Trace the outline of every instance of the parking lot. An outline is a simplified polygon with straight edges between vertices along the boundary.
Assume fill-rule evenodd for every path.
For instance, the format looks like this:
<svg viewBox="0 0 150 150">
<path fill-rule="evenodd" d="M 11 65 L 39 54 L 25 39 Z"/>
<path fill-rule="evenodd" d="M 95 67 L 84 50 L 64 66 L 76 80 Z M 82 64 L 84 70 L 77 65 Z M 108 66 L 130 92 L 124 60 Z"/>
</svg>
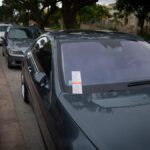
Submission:
<svg viewBox="0 0 150 150">
<path fill-rule="evenodd" d="M 29 104 L 25 104 L 22 99 L 20 89 L 21 91 L 20 84 L 20 76 L 21 70 L 18 68 L 8 69 L 5 57 L 3 57 L 1 52 L 1 46 L 0 49 L 0 150 L 44 150 L 44 146 L 40 132 L 32 109 L 30 105 Z"/>
</svg>

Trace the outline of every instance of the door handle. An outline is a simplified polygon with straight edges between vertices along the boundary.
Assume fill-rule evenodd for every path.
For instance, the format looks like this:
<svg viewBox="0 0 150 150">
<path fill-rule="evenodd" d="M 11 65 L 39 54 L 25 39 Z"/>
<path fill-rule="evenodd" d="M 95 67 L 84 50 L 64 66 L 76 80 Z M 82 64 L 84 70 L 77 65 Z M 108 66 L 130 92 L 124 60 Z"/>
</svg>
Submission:
<svg viewBox="0 0 150 150">
<path fill-rule="evenodd" d="M 28 68 L 29 73 L 33 72 L 32 71 L 32 69 L 30 65 Z"/>
</svg>

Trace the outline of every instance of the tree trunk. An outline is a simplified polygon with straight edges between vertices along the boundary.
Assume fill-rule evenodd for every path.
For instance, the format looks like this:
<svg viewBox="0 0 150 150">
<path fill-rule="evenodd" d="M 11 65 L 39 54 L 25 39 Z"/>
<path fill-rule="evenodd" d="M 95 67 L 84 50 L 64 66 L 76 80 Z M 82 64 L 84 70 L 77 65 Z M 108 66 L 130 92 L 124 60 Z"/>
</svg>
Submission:
<svg viewBox="0 0 150 150">
<path fill-rule="evenodd" d="M 140 34 L 142 35 L 144 31 L 144 19 L 142 17 L 139 21 L 140 29 Z"/>
<path fill-rule="evenodd" d="M 78 8 L 77 5 L 75 5 L 67 0 L 63 0 L 62 3 L 63 1 L 62 6 L 63 4 L 62 8 L 62 12 L 64 27 L 66 29 L 75 29 L 77 27 L 76 16 Z"/>
<path fill-rule="evenodd" d="M 51 6 L 52 7 L 48 8 L 47 13 L 44 12 L 44 9 L 47 7 L 43 7 L 40 11 L 38 7 L 36 7 L 34 8 L 32 13 L 34 14 L 32 16 L 34 19 L 38 24 L 39 28 L 43 30 L 44 32 L 44 27 L 47 25 L 49 18 L 57 9 L 56 3 L 55 0 L 52 4 L 51 2 Z"/>
<path fill-rule="evenodd" d="M 142 35 L 144 31 L 144 28 L 145 16 L 141 14 L 138 16 L 138 21 L 140 29 L 140 34 Z"/>
<path fill-rule="evenodd" d="M 44 30 L 45 24 L 41 23 L 39 23 L 39 27 L 43 32 Z"/>
<path fill-rule="evenodd" d="M 63 18 L 64 26 L 66 29 L 73 29 L 77 28 L 77 24 L 76 17 L 77 13 L 79 10 L 79 9 L 83 7 L 97 2 L 99 0 L 62 0 L 62 14 Z"/>
<path fill-rule="evenodd" d="M 67 12 L 64 13 L 63 11 L 63 21 L 65 29 L 75 29 L 77 27 L 76 18 L 76 14 L 75 14 L 71 12 L 69 13 L 71 14 L 66 14 Z"/>
</svg>

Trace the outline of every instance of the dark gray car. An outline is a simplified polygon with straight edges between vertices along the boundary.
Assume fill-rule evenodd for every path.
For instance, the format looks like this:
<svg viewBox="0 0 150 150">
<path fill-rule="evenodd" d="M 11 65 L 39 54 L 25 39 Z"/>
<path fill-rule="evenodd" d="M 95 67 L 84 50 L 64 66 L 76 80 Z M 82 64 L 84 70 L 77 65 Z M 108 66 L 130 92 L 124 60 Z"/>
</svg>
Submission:
<svg viewBox="0 0 150 150">
<path fill-rule="evenodd" d="M 86 31 L 75 31 L 73 32 L 64 32 L 48 33 L 41 36 L 35 42 L 30 50 L 26 53 L 25 58 L 22 64 L 22 73 L 21 77 L 22 81 L 22 94 L 24 101 L 30 101 L 34 109 L 47 149 L 53 150 L 150 150 L 150 44 L 137 37 L 122 33 Z"/>
<path fill-rule="evenodd" d="M 42 32 L 37 28 L 32 27 L 28 27 L 12 26 L 13 27 L 9 27 L 5 33 L 5 35 L 3 39 L 3 46 L 2 50 L 3 56 L 6 56 L 8 65 L 8 68 L 15 66 L 20 66 L 24 56 L 25 51 L 29 48 L 34 41 Z"/>
</svg>

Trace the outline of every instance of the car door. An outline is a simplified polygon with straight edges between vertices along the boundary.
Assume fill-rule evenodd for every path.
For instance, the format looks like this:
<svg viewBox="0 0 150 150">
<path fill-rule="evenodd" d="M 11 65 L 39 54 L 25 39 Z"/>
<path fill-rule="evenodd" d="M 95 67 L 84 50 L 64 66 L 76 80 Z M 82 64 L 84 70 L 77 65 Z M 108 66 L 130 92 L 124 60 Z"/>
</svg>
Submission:
<svg viewBox="0 0 150 150">
<path fill-rule="evenodd" d="M 27 83 L 30 93 L 31 100 L 36 116 L 45 140 L 46 144 L 48 147 L 48 149 L 55 149 L 55 146 L 53 145 L 53 141 L 50 134 L 48 127 L 48 119 L 47 108 L 50 107 L 51 92 L 50 85 L 50 80 L 51 74 L 50 76 L 51 68 L 51 43 L 47 36 L 43 36 L 36 41 L 32 49 L 32 51 L 29 51 L 27 54 L 27 66 L 28 66 L 26 71 Z M 42 80 L 44 79 L 45 80 L 42 84 Z M 43 79 L 42 78 L 42 77 L 45 77 Z M 45 85 L 43 85 L 44 82 Z M 41 84 L 40 82 L 41 80 Z"/>
</svg>

